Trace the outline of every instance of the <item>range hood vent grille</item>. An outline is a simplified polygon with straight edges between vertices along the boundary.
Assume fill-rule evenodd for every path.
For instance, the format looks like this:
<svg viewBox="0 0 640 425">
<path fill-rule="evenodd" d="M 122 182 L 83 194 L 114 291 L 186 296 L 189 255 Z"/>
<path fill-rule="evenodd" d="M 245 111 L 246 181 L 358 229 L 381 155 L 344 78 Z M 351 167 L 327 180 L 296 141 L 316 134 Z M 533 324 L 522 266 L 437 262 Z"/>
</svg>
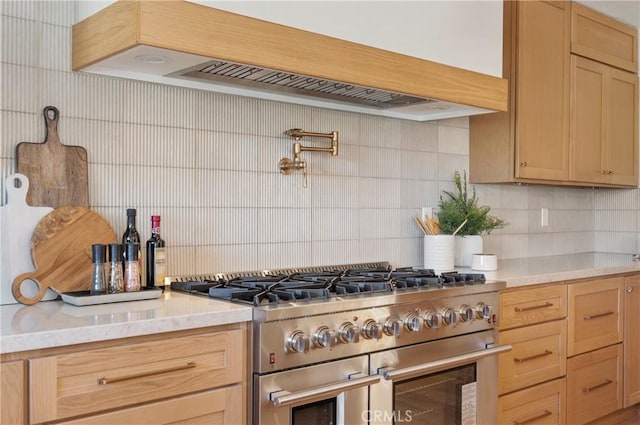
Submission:
<svg viewBox="0 0 640 425">
<path fill-rule="evenodd" d="M 168 76 L 200 80 L 208 80 L 224 84 L 242 85 L 264 90 L 309 96 L 382 109 L 437 102 L 436 100 L 376 89 L 329 80 L 317 78 L 225 61 L 215 60 L 173 73 Z"/>
</svg>

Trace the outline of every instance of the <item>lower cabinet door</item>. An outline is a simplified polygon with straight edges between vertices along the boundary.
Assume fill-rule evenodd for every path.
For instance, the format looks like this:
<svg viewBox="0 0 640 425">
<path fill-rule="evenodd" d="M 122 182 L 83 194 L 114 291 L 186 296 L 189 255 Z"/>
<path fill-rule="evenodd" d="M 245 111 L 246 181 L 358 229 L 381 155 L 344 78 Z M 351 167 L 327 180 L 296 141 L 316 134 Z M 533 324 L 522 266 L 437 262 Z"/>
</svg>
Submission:
<svg viewBox="0 0 640 425">
<path fill-rule="evenodd" d="M 499 412 L 498 424 L 526 425 L 542 424 L 549 425 L 558 425 L 567 423 L 565 419 L 565 378 L 555 380 L 545 383 L 500 397 L 498 401 Z"/>
<path fill-rule="evenodd" d="M 242 385 L 236 385 L 231 387 L 214 390 L 192 395 L 179 397 L 159 402 L 152 403 L 66 422 L 60 422 L 60 424 L 79 425 L 132 425 L 136 424 L 161 425 L 167 424 L 214 425 L 236 425 L 246 424 Z"/>
<path fill-rule="evenodd" d="M 585 424 L 622 408 L 623 404 L 622 388 L 623 378 L 622 370 L 623 364 L 623 350 L 622 343 L 567 359 L 567 423 L 574 425 Z"/>
</svg>

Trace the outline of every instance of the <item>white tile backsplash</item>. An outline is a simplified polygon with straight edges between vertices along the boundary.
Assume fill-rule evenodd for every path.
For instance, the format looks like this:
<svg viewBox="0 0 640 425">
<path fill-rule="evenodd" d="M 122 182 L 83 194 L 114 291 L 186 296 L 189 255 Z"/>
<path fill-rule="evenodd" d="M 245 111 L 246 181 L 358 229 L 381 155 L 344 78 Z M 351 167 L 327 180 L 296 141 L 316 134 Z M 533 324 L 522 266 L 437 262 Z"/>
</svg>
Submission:
<svg viewBox="0 0 640 425">
<path fill-rule="evenodd" d="M 162 232 L 170 247 L 169 274 L 192 274 L 371 261 L 389 261 L 396 266 L 423 265 L 422 236 L 412 219 L 424 206 L 437 207 L 442 190 L 452 190 L 453 171 L 469 170 L 468 118 L 460 118 L 430 122 L 416 122 L 181 88 L 70 71 L 70 34 L 76 11 L 75 1 L 4 1 L 0 3 L 2 42 L 0 54 L 0 164 L 2 197 L 4 202 L 4 178 L 15 170 L 15 146 L 21 141 L 44 141 L 43 106 L 52 105 L 60 109 L 59 135 L 63 143 L 83 146 L 88 150 L 91 206 L 110 222 L 119 236 L 125 227 L 125 208 L 138 208 L 138 228 L 147 239 L 150 214 L 162 215 Z M 640 192 L 636 189 L 625 190 L 516 185 L 476 185 L 480 204 L 492 207 L 491 213 L 512 223 L 484 237 L 484 251 L 506 258 L 594 251 L 609 252 L 637 252 L 640 246 Z M 303 152 L 308 165 L 308 188 L 303 187 L 302 172 L 282 176 L 277 165 L 282 157 L 292 158 L 293 139 L 282 133 L 291 127 L 321 133 L 339 131 L 339 156 L 318 152 Z M 304 138 L 299 141 L 306 146 L 329 146 L 329 139 Z M 549 208 L 549 227 L 540 227 L 540 208 Z"/>
</svg>

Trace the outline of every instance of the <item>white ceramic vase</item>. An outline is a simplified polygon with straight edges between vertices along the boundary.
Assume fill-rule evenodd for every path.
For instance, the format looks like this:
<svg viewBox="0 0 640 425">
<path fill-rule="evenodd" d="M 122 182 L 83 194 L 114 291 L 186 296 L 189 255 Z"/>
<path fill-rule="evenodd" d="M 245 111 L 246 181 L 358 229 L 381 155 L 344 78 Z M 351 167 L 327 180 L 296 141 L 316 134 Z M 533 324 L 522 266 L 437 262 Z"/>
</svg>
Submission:
<svg viewBox="0 0 640 425">
<path fill-rule="evenodd" d="M 468 235 L 464 236 L 455 236 L 455 266 L 462 267 L 470 267 L 472 263 L 473 254 L 483 254 L 483 241 L 481 235 Z"/>
</svg>

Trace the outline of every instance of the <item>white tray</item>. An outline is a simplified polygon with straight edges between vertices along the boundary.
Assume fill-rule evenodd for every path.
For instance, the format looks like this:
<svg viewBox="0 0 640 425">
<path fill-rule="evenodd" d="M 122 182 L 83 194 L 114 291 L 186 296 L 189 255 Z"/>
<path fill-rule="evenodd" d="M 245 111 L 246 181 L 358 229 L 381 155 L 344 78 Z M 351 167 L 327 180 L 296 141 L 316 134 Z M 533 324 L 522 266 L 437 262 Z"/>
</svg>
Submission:
<svg viewBox="0 0 640 425">
<path fill-rule="evenodd" d="M 84 306 L 111 303 L 120 302 L 155 299 L 159 298 L 162 293 L 162 288 L 154 288 L 146 289 L 135 292 L 125 292 L 113 294 L 95 295 L 90 295 L 90 291 L 80 291 L 61 293 L 62 300 L 67 303 L 77 306 Z"/>
</svg>

